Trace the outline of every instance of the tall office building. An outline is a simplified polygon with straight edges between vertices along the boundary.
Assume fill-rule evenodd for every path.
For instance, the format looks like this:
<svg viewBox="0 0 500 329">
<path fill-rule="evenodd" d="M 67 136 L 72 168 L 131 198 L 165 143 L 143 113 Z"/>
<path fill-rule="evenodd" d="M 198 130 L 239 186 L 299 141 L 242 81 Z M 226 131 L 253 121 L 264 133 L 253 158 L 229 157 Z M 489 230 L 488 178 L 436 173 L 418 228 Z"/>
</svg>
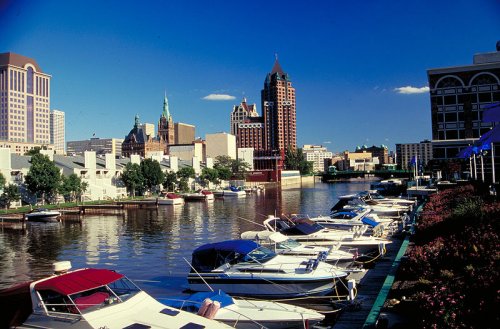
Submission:
<svg viewBox="0 0 500 329">
<path fill-rule="evenodd" d="M 426 140 L 419 143 L 396 144 L 396 162 L 399 167 L 404 170 L 410 170 L 412 166 L 411 162 L 417 159 L 418 163 L 425 167 L 429 161 L 433 159 L 433 147 L 431 141 Z"/>
<path fill-rule="evenodd" d="M 55 110 L 50 110 L 50 141 L 57 153 L 64 154 L 65 140 L 65 114 L 63 111 Z"/>
<path fill-rule="evenodd" d="M 440 68 L 427 70 L 430 90 L 432 130 L 433 158 L 439 160 L 452 159 L 456 157 L 460 150 L 471 144 L 492 127 L 492 123 L 482 121 L 482 115 L 484 110 L 493 103 L 500 101 L 500 41 L 497 45 L 497 51 L 493 52 L 476 54 L 471 65 Z"/>
<path fill-rule="evenodd" d="M 119 158 L 122 154 L 122 144 L 124 139 L 111 138 L 107 138 L 103 139 L 94 137 L 88 140 L 72 141 L 67 141 L 67 155 L 83 155 L 87 151 L 94 151 L 97 155 L 112 154 Z"/>
<path fill-rule="evenodd" d="M 46 145 L 50 144 L 50 82 L 51 76 L 43 72 L 34 59 L 9 52 L 0 54 L 0 140 L 11 142 L 32 143 L 30 144 Z"/>
<path fill-rule="evenodd" d="M 279 150 L 284 151 L 289 147 L 296 149 L 297 138 L 296 137 L 296 107 L 295 90 L 288 75 L 284 72 L 276 58 L 274 65 L 271 71 L 267 76 L 264 83 L 264 88 L 261 92 L 261 97 L 264 122 L 264 145 L 267 150 Z"/>
</svg>

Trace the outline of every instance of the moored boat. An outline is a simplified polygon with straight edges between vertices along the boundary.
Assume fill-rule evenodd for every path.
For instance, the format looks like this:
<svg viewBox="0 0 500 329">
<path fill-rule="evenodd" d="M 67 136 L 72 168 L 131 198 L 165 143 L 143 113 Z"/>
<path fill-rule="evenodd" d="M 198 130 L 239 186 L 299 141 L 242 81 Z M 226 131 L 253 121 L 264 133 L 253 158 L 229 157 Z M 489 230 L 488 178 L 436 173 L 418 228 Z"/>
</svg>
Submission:
<svg viewBox="0 0 500 329">
<path fill-rule="evenodd" d="M 301 328 L 310 327 L 324 319 L 325 316 L 313 310 L 298 306 L 275 302 L 259 300 L 248 300 L 240 298 L 234 298 L 222 291 L 216 291 L 214 292 L 199 292 L 188 296 L 170 297 L 158 297 L 157 300 L 166 305 L 199 314 L 205 312 L 203 308 L 208 305 L 208 309 L 213 308 L 213 319 L 222 322 L 239 329 L 266 328 L 272 329 L 297 328 Z M 217 302 L 217 307 L 211 306 Z"/>
<path fill-rule="evenodd" d="M 0 306 L 2 306 L 2 320 L 1 327 L 32 328 L 160 328 L 180 328 L 184 326 L 191 328 L 231 328 L 221 323 L 164 305 L 153 298 L 139 288 L 125 276 L 111 270 L 87 268 L 70 271 L 70 262 L 60 262 L 55 264 L 56 275 L 0 291 Z"/>
<path fill-rule="evenodd" d="M 179 195 L 174 193 L 168 193 L 163 197 L 159 197 L 157 200 L 158 204 L 161 205 L 180 205 L 184 204 L 184 198 L 181 198 L 183 197 Z"/>
<path fill-rule="evenodd" d="M 185 201 L 209 201 L 214 200 L 214 194 L 210 191 L 204 190 L 200 190 L 200 191 L 193 193 L 183 194 L 182 197 L 183 197 Z"/>
<path fill-rule="evenodd" d="M 38 208 L 29 213 L 25 214 L 25 216 L 27 221 L 36 222 L 56 222 L 60 220 L 61 213 L 58 211 L 53 210 L 49 210 L 45 208 Z"/>
<path fill-rule="evenodd" d="M 279 255 L 253 241 L 245 240 L 231 240 L 204 245 L 194 250 L 192 256 L 192 268 L 188 276 L 189 288 L 194 291 L 222 290 L 232 295 L 260 297 L 286 298 L 311 295 L 326 294 L 332 291 L 336 284 L 346 277 L 347 273 L 340 269 L 316 259 L 309 259 Z"/>
</svg>

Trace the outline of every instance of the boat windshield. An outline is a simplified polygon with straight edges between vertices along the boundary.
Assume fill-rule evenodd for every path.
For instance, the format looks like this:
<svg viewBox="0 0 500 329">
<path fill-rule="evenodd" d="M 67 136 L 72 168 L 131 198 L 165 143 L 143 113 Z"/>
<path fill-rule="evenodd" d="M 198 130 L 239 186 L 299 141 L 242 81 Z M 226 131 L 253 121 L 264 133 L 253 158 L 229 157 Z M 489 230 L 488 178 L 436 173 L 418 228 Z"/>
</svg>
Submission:
<svg viewBox="0 0 500 329">
<path fill-rule="evenodd" d="M 81 313 L 85 313 L 117 303 L 124 302 L 141 291 L 138 287 L 125 277 L 122 278 L 111 283 L 106 286 L 102 286 L 97 288 L 73 294 L 69 296 Z"/>
<path fill-rule="evenodd" d="M 280 242 L 278 245 L 280 249 L 292 249 L 298 247 L 302 246 L 301 245 L 299 242 L 293 239 L 287 239 L 287 240 Z"/>
<path fill-rule="evenodd" d="M 262 246 L 253 250 L 244 256 L 243 261 L 246 262 L 264 263 L 275 257 L 276 255 L 274 252 L 267 248 Z"/>
</svg>

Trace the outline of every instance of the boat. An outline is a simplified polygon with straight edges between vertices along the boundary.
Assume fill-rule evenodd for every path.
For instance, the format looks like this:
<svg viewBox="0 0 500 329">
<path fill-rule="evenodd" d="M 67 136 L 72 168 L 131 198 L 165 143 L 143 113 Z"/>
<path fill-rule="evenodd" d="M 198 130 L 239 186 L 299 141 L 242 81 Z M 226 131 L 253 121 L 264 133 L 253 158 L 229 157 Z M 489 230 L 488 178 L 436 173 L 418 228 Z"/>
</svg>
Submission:
<svg viewBox="0 0 500 329">
<path fill-rule="evenodd" d="M 320 295 L 329 293 L 348 275 L 344 271 L 322 261 L 318 258 L 310 259 L 280 255 L 250 240 L 230 240 L 203 245 L 193 251 L 192 256 L 191 270 L 187 277 L 190 290 L 199 291 L 222 290 L 231 295 L 238 296 L 247 296 L 269 298 L 289 298 L 312 295 Z"/>
<path fill-rule="evenodd" d="M 241 190 L 234 186 L 230 186 L 229 188 L 221 190 L 217 190 L 213 192 L 216 197 L 246 197 L 246 192 L 243 190 Z"/>
<path fill-rule="evenodd" d="M 26 214 L 25 215 L 27 221 L 36 222 L 58 222 L 60 219 L 61 213 L 58 211 L 53 210 L 49 210 L 45 208 L 37 208 L 39 209 L 35 209 L 31 212 Z"/>
<path fill-rule="evenodd" d="M 0 305 L 2 309 L 2 322 L 0 327 L 33 328 L 166 328 L 231 328 L 226 325 L 213 320 L 209 319 L 162 304 L 136 286 L 135 284 L 123 275 L 108 269 L 85 268 L 72 271 L 70 262 L 59 262 L 54 264 L 55 275 L 36 281 L 24 283 L 15 287 L 0 291 Z"/>
<path fill-rule="evenodd" d="M 298 306 L 269 301 L 257 300 L 248 300 L 240 298 L 234 298 L 224 292 L 219 290 L 214 292 L 200 292 L 192 294 L 188 296 L 170 297 L 157 297 L 157 300 L 166 305 L 183 310 L 199 314 L 204 312 L 208 305 L 216 304 L 213 319 L 239 329 L 249 329 L 266 328 L 273 329 L 296 328 L 309 328 L 324 319 L 325 316 L 313 310 Z"/>
<path fill-rule="evenodd" d="M 364 192 L 360 192 L 360 196 L 361 196 L 366 200 L 370 200 L 374 201 L 378 204 L 387 205 L 412 206 L 416 206 L 417 200 L 413 199 L 397 198 L 392 198 L 383 196 L 376 190 L 369 190 Z"/>
<path fill-rule="evenodd" d="M 339 196 L 339 201 L 330 210 L 333 211 L 344 209 L 360 208 L 371 209 L 373 213 L 374 213 L 380 216 L 389 217 L 399 217 L 405 213 L 411 212 L 412 206 L 399 205 L 379 204 L 372 200 L 366 200 L 363 196 L 358 193 L 354 194 Z"/>
<path fill-rule="evenodd" d="M 199 191 L 194 193 L 190 193 L 182 195 L 185 201 L 210 201 L 215 199 L 214 194 L 210 191 L 205 190 L 201 190 Z"/>
<path fill-rule="evenodd" d="M 158 197 L 157 200 L 158 205 L 180 205 L 184 204 L 184 198 L 181 198 L 183 197 L 179 195 L 174 193 L 167 193 L 166 195 L 162 197 Z"/>
<path fill-rule="evenodd" d="M 350 265 L 356 260 L 356 256 L 354 253 L 342 250 L 339 249 L 340 243 L 327 247 L 307 245 L 307 246 L 278 232 L 262 231 L 248 231 L 241 234 L 242 239 L 252 240 L 272 250 L 278 254 L 310 258 L 315 258 L 321 255 L 322 260 L 333 265 L 345 268 Z"/>
<path fill-rule="evenodd" d="M 378 249 L 381 254 L 387 245 L 392 241 L 382 238 L 373 236 L 365 236 L 363 231 L 355 230 L 351 231 L 327 229 L 318 224 L 306 219 L 294 222 L 271 216 L 269 216 L 263 223 L 267 231 L 280 233 L 296 240 L 305 245 L 322 246 L 331 246 L 340 243 L 342 250 L 351 251 L 356 251 L 360 255 L 367 254 L 374 250 Z"/>
</svg>

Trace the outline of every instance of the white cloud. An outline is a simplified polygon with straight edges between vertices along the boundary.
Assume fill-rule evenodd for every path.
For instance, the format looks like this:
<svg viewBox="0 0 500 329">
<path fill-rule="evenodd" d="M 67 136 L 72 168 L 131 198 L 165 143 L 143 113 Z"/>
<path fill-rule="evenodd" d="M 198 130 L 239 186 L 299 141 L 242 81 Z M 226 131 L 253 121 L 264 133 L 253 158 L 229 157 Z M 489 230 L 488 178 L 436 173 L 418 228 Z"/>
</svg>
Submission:
<svg viewBox="0 0 500 329">
<path fill-rule="evenodd" d="M 429 88 L 428 86 L 420 87 L 404 86 L 406 87 L 399 87 L 394 89 L 395 92 L 402 94 L 417 94 L 428 93 L 430 89 Z"/>
<path fill-rule="evenodd" d="M 201 99 L 212 101 L 221 101 L 234 100 L 235 98 L 235 96 L 233 96 L 225 94 L 210 94 L 206 96 Z"/>
</svg>

